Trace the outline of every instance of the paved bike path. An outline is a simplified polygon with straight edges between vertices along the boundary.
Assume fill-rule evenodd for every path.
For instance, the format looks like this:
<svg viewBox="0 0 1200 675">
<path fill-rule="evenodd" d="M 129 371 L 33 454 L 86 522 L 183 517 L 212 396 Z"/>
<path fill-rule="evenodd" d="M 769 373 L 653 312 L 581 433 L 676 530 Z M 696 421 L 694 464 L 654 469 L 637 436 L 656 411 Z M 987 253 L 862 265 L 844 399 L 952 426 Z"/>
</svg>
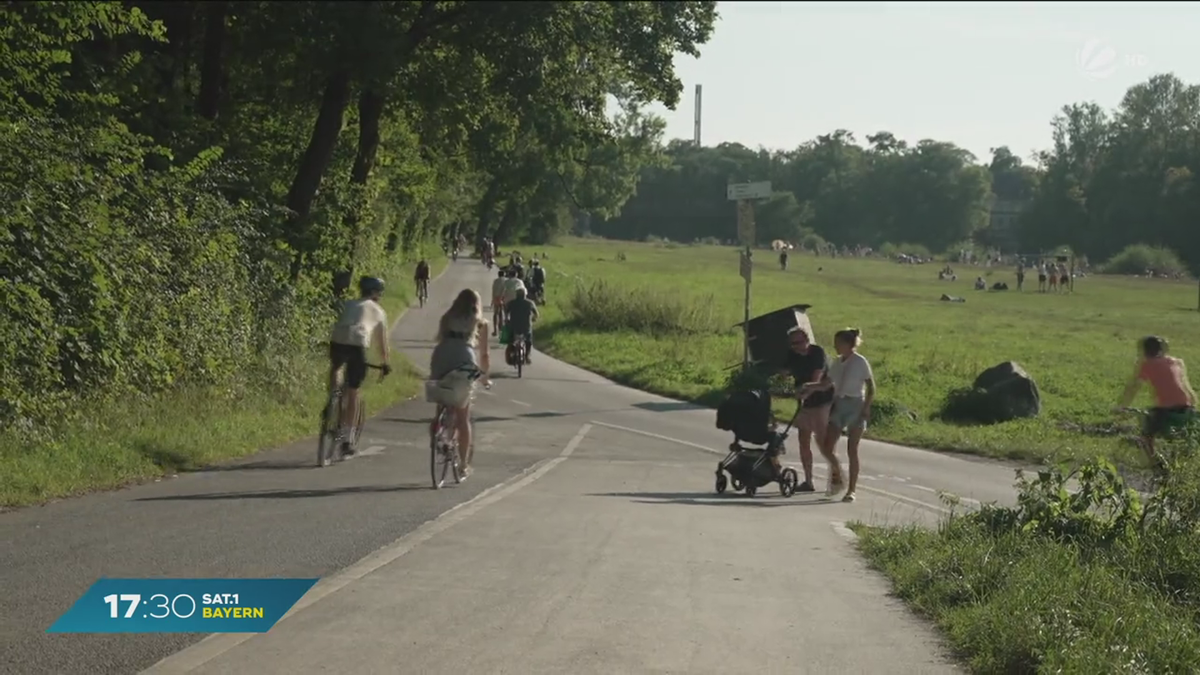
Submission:
<svg viewBox="0 0 1200 675">
<path fill-rule="evenodd" d="M 44 632 L 98 577 L 244 577 L 267 576 L 324 577 L 343 569 L 444 512 L 524 470 L 561 447 L 554 424 L 521 428 L 526 408 L 497 399 L 480 406 L 476 473 L 464 484 L 435 492 L 429 488 L 427 422 L 432 410 L 423 400 L 403 403 L 381 413 L 366 424 L 361 444 L 368 454 L 326 469 L 315 469 L 315 439 L 307 439 L 227 465 L 112 492 L 100 493 L 0 514 L 0 673 L 18 675 L 92 675 L 133 673 L 205 637 L 201 635 L 49 635 Z M 462 260 L 431 284 L 432 302 L 428 308 L 412 310 L 400 320 L 393 340 L 400 349 L 405 339 L 428 338 L 434 330 L 430 322 L 458 289 L 454 269 L 472 263 Z"/>
<path fill-rule="evenodd" d="M 536 352 L 524 379 L 515 379 L 495 351 L 496 388 L 480 396 L 477 405 L 477 472 L 463 485 L 437 492 L 427 489 L 428 464 L 425 425 L 432 410 L 423 402 L 404 403 L 369 421 L 362 440 L 367 456 L 324 470 L 310 469 L 314 456 L 312 439 L 221 468 L 107 494 L 100 494 L 0 516 L 0 591 L 6 595 L 0 614 L 0 673 L 132 673 L 199 641 L 204 636 L 47 636 L 44 631 L 98 576 L 330 576 L 346 570 L 363 570 L 364 555 L 374 560 L 431 519 L 505 481 L 516 481 L 536 463 L 557 456 L 585 423 L 593 423 L 592 440 L 603 429 L 624 434 L 621 459 L 605 460 L 633 469 L 642 453 L 660 452 L 687 457 L 688 470 L 656 467 L 630 491 L 599 483 L 577 485 L 590 492 L 651 491 L 683 508 L 745 530 L 745 538 L 725 545 L 754 547 L 773 538 L 782 521 L 765 522 L 754 508 L 682 505 L 711 491 L 713 467 L 729 437 L 713 428 L 712 411 L 627 389 Z M 795 532 L 825 552 L 809 551 L 798 558 L 773 555 L 783 585 L 800 569 L 823 569 L 822 575 L 805 577 L 816 588 L 834 588 L 842 577 L 829 572 L 860 564 L 829 524 L 838 520 L 894 521 L 931 518 L 938 507 L 937 490 L 949 490 L 978 500 L 1011 500 L 1011 468 L 879 443 L 864 443 L 864 478 L 858 503 L 779 509 L 795 514 Z M 437 317 L 462 286 L 488 290 L 492 276 L 480 263 L 463 259 L 431 285 L 431 304 L 404 316 L 393 342 L 419 365 L 427 363 Z M 805 591 L 800 615 L 774 618 L 798 623 L 798 631 L 823 636 L 824 604 Z M 871 614 L 890 603 L 875 577 L 876 584 L 857 608 Z M 605 499 L 577 497 L 599 513 L 621 508 Z M 515 581 L 538 569 L 528 561 L 506 573 Z M 641 508 L 654 527 L 670 526 L 652 515 L 668 506 Z M 487 563 L 487 553 L 463 550 L 464 559 Z M 764 612 L 761 602 L 749 599 L 742 615 Z M 421 641 L 406 628 L 388 639 Z M 902 630 L 924 630 L 905 615 Z M 558 485 L 553 472 L 533 485 Z M 737 615 L 726 618 L 730 628 L 749 620 Z M 811 522 L 798 516 L 811 510 L 823 514 Z M 507 670 L 526 672 L 517 660 Z M 323 600 L 296 615 L 321 608 Z M 734 662 L 743 648 L 728 651 Z M 615 548 L 604 555 L 626 555 Z"/>
</svg>

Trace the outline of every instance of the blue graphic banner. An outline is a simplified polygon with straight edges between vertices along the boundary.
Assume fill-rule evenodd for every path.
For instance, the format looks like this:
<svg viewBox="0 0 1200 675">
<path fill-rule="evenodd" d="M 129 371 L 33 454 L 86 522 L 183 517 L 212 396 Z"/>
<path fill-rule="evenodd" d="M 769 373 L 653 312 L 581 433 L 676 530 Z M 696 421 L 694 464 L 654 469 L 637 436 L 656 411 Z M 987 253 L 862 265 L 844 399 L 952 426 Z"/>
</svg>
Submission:
<svg viewBox="0 0 1200 675">
<path fill-rule="evenodd" d="M 101 578 L 62 616 L 48 629 L 50 633 L 266 633 L 316 583 L 318 579 L 123 579 Z"/>
</svg>

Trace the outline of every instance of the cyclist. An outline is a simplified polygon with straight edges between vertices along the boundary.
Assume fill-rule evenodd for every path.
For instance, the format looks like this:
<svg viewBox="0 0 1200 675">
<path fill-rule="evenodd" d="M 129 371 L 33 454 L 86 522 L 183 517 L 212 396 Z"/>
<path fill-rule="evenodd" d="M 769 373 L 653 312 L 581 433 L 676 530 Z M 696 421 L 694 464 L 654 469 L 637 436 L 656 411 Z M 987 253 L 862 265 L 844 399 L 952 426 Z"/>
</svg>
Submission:
<svg viewBox="0 0 1200 675">
<path fill-rule="evenodd" d="M 546 277 L 545 269 L 541 266 L 539 260 L 535 258 L 531 262 L 531 268 L 529 273 L 529 277 L 531 296 L 540 302 L 544 302 L 544 296 Z"/>
<path fill-rule="evenodd" d="M 1139 341 L 1140 356 L 1133 374 L 1124 391 L 1117 410 L 1125 410 L 1136 395 L 1142 381 L 1148 382 L 1154 391 L 1155 407 L 1150 409 L 1142 431 L 1142 443 L 1150 462 L 1157 463 L 1154 447 L 1154 438 L 1167 432 L 1181 420 L 1186 420 L 1195 415 L 1197 396 L 1190 383 L 1183 360 L 1168 355 L 1168 342 L 1159 336 L 1148 336 Z"/>
<path fill-rule="evenodd" d="M 482 317 L 481 299 L 477 292 L 471 289 L 464 289 L 456 298 L 449 309 L 443 314 L 439 322 L 437 344 L 432 353 L 429 371 L 433 380 L 440 380 L 465 367 L 479 370 L 485 378 L 490 368 L 487 323 Z M 466 395 L 455 398 L 466 402 L 460 406 L 449 406 L 453 413 L 453 426 L 456 431 L 464 478 L 470 473 L 473 454 L 469 391 L 474 385 L 470 379 L 463 378 L 455 381 L 454 385 L 467 388 Z"/>
<path fill-rule="evenodd" d="M 504 321 L 504 297 L 507 280 L 506 271 L 503 269 L 499 269 L 497 278 L 493 280 L 492 285 L 493 330 L 492 335 L 495 336 L 503 325 Z"/>
<path fill-rule="evenodd" d="M 414 277 L 416 285 L 416 291 L 419 298 L 423 289 L 425 292 L 425 297 L 428 298 L 428 283 L 430 279 L 430 269 L 426 259 L 421 259 L 416 266 Z"/>
<path fill-rule="evenodd" d="M 367 365 L 366 352 L 373 342 L 378 345 L 382 358 L 382 370 L 384 375 L 391 373 L 386 312 L 378 303 L 384 288 L 384 282 L 379 278 L 364 276 L 359 280 L 360 298 L 346 301 L 331 331 L 330 340 L 330 367 L 329 386 L 330 392 L 337 387 L 339 371 L 345 366 L 346 372 L 345 404 L 342 411 L 337 438 L 343 455 L 353 454 L 349 441 L 349 432 L 356 418 L 358 402 L 358 391 L 366 375 Z"/>
<path fill-rule="evenodd" d="M 515 291 L 515 297 L 504 306 L 508 324 L 513 336 L 520 335 L 524 336 L 525 352 L 525 365 L 531 364 L 530 354 L 532 347 L 532 324 L 539 316 L 538 308 L 534 302 L 526 297 L 527 293 L 525 288 L 519 286 Z M 512 344 L 508 345 L 509 362 L 512 363 Z"/>
<path fill-rule="evenodd" d="M 518 290 L 523 293 L 528 292 L 522 280 L 518 275 L 518 269 L 512 269 L 510 268 L 507 273 L 502 301 L 504 306 L 516 298 Z"/>
</svg>

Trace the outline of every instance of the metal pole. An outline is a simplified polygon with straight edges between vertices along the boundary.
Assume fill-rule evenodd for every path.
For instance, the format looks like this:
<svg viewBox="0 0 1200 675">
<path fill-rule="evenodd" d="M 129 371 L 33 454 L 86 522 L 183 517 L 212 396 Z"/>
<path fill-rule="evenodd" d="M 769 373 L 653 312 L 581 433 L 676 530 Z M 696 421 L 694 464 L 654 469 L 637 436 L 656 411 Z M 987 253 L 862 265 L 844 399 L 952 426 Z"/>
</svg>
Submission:
<svg viewBox="0 0 1200 675">
<path fill-rule="evenodd" d="M 750 364 L 749 341 L 749 325 L 751 310 L 751 283 L 750 276 L 748 273 L 745 280 L 744 311 L 743 336 L 743 367 L 748 368 Z M 747 246 L 744 254 L 749 265 L 751 258 L 751 251 L 750 246 Z"/>
</svg>

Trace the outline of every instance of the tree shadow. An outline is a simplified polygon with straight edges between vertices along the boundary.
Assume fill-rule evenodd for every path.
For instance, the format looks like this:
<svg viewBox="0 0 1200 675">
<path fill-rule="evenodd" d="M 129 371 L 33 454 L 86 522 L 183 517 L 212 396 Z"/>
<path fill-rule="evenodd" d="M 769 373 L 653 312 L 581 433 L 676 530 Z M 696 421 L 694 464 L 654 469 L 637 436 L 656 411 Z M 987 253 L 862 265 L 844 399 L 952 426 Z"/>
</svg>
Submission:
<svg viewBox="0 0 1200 675">
<path fill-rule="evenodd" d="M 775 491 L 750 497 L 740 493 L 726 493 L 721 495 L 711 492 L 656 493 L 652 492 L 635 493 L 631 492 L 594 493 L 586 496 L 631 498 L 632 502 L 642 504 L 676 504 L 724 507 L 728 506 L 757 507 L 809 506 L 837 504 L 840 500 L 834 500 L 821 495 L 816 499 L 806 499 L 796 496 L 787 499 Z M 816 493 L 805 493 L 811 495 Z"/>
<path fill-rule="evenodd" d="M 646 402 L 633 404 L 633 407 L 652 412 L 660 413 L 682 411 L 710 410 L 708 407 L 689 402 L 679 401 L 665 401 L 663 402 Z"/>
<path fill-rule="evenodd" d="M 205 493 L 185 495 L 171 495 L 155 497 L 145 497 L 132 500 L 139 502 L 174 501 L 207 501 L 261 499 L 292 499 L 315 498 L 354 494 L 371 494 L 401 492 L 417 490 L 432 490 L 431 486 L 427 484 L 415 485 L 369 486 L 353 486 L 340 488 L 324 489 L 275 490 L 219 493 Z"/>
</svg>

